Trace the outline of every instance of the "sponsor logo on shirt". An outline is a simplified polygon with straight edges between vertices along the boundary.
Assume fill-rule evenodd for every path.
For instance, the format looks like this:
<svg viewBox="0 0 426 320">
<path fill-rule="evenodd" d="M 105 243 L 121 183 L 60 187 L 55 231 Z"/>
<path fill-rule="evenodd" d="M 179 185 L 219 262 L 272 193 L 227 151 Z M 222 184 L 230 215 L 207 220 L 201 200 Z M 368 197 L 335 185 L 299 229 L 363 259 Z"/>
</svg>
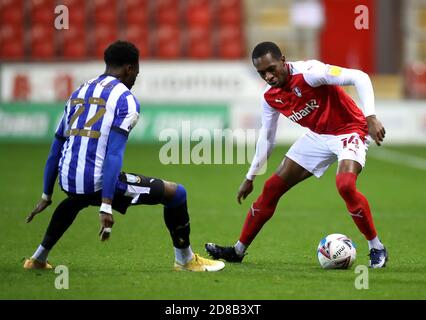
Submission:
<svg viewBox="0 0 426 320">
<path fill-rule="evenodd" d="M 313 111 L 319 107 L 315 99 L 311 99 L 307 104 L 306 102 L 305 108 L 304 108 L 297 112 L 293 111 L 291 116 L 288 116 L 289 119 L 294 122 L 297 122 L 303 118 L 307 116 Z"/>
</svg>

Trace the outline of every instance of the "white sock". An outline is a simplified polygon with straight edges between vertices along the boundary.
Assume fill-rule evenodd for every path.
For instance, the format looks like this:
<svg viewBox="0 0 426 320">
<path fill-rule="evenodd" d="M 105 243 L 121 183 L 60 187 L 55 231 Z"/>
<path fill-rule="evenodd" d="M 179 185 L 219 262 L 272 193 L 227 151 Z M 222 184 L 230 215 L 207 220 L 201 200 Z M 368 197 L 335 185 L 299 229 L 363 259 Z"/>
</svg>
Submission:
<svg viewBox="0 0 426 320">
<path fill-rule="evenodd" d="M 238 256 L 243 256 L 247 248 L 244 244 L 239 241 L 237 241 L 237 242 L 234 246 L 236 252 Z"/>
<path fill-rule="evenodd" d="M 186 264 L 187 263 L 192 260 L 194 254 L 191 248 L 191 246 L 186 247 L 188 248 L 181 249 L 174 247 L 175 254 L 175 258 L 176 262 L 182 265 Z"/>
<path fill-rule="evenodd" d="M 39 246 L 33 255 L 32 258 L 37 260 L 41 262 L 46 262 L 47 260 L 48 255 L 50 250 L 49 250 L 45 248 L 41 245 L 39 245 Z"/>
<path fill-rule="evenodd" d="M 372 248 L 380 250 L 384 249 L 384 245 L 380 242 L 379 238 L 376 236 L 374 239 L 370 240 L 368 240 L 368 244 L 370 251 Z"/>
</svg>

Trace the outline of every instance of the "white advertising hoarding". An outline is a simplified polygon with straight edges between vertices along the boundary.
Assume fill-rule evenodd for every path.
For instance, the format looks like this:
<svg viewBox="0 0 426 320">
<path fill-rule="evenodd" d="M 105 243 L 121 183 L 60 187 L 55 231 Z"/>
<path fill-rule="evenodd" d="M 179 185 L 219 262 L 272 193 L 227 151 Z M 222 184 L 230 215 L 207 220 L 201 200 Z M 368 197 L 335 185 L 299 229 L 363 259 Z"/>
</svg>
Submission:
<svg viewBox="0 0 426 320">
<path fill-rule="evenodd" d="M 141 61 L 140 74 L 132 90 L 142 103 L 161 103 L 172 108 L 180 103 L 188 103 L 202 107 L 211 103 L 221 103 L 229 106 L 230 124 L 231 129 L 259 129 L 261 116 L 260 98 L 265 85 L 256 72 L 249 61 L 231 62 L 145 62 Z M 31 103 L 41 103 L 65 101 L 71 92 L 82 83 L 104 72 L 104 64 L 100 62 L 88 62 L 86 63 L 13 63 L 1 65 L 0 70 L 0 104 L 19 100 Z M 426 144 L 426 101 L 384 101 L 378 100 L 376 104 L 377 114 L 387 130 L 386 143 L 417 143 Z M 277 136 L 277 142 L 292 142 L 306 130 L 281 116 Z"/>
<path fill-rule="evenodd" d="M 228 102 L 260 94 L 264 85 L 254 69 L 247 62 L 140 62 L 140 72 L 132 91 L 141 101 L 178 102 Z M 100 62 L 89 62 L 87 63 L 14 63 L 1 65 L 1 101 L 6 102 L 17 100 L 25 100 L 33 102 L 55 102 L 66 99 L 73 90 L 86 81 L 103 73 L 106 67 Z"/>
</svg>

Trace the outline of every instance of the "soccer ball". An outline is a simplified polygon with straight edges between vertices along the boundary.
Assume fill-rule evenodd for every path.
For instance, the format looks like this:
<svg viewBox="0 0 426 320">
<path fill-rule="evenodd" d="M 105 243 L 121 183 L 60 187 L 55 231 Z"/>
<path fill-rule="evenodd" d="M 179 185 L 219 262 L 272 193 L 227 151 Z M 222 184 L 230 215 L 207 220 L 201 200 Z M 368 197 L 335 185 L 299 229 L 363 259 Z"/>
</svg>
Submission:
<svg viewBox="0 0 426 320">
<path fill-rule="evenodd" d="M 335 233 L 327 236 L 320 241 L 318 246 L 317 253 L 318 259 L 320 264 L 323 269 L 347 269 L 351 267 L 354 262 L 356 258 L 356 248 L 354 244 L 350 238 L 345 235 Z"/>
</svg>

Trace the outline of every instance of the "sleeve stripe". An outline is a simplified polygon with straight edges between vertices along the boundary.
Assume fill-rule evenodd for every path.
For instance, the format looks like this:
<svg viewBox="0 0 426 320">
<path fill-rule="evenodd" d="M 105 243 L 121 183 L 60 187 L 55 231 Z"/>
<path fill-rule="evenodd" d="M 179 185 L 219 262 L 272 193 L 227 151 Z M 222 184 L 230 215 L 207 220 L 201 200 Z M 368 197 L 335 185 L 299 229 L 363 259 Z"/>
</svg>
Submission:
<svg viewBox="0 0 426 320">
<path fill-rule="evenodd" d="M 134 96 L 130 94 L 125 98 L 127 98 L 128 106 L 128 113 L 131 113 L 138 112 L 137 110 L 137 106 Z"/>
</svg>

